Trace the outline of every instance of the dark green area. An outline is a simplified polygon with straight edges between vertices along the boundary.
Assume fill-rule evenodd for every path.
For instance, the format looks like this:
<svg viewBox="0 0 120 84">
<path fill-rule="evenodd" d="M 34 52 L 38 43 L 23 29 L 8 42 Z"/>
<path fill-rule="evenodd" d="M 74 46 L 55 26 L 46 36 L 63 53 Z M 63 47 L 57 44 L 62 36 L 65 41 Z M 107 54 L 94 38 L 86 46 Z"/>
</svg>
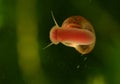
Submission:
<svg viewBox="0 0 120 84">
<path fill-rule="evenodd" d="M 42 67 L 49 84 L 88 84 L 87 80 L 89 76 L 94 77 L 95 77 L 100 74 L 104 76 L 106 83 L 107 84 L 120 84 L 120 79 L 119 81 L 120 75 L 120 27 L 120 6 L 118 0 L 65 0 L 37 0 L 36 9 L 37 13 L 36 17 L 38 18 L 38 25 L 39 29 L 38 34 L 38 38 L 40 50 L 39 51 L 41 57 Z M 0 0 L 0 54 L 0 84 L 24 84 L 24 79 L 23 81 L 22 73 L 19 67 L 18 62 L 17 44 L 16 23 L 17 20 L 16 15 L 16 6 L 17 0 Z M 52 45 L 52 46 L 44 50 L 43 49 L 46 45 L 50 43 L 49 36 L 49 30 L 53 27 L 54 23 L 51 16 L 51 10 L 52 10 L 57 21 L 60 26 L 64 20 L 65 19 L 70 16 L 76 15 L 80 15 L 83 16 L 89 20 L 93 25 L 95 29 L 96 33 L 96 45 L 94 49 L 90 54 L 82 56 L 76 51 L 73 48 L 67 47 L 61 44 L 56 45 Z M 83 60 L 86 58 L 87 56 L 87 60 Z M 79 65 L 79 68 L 76 67 Z"/>
</svg>

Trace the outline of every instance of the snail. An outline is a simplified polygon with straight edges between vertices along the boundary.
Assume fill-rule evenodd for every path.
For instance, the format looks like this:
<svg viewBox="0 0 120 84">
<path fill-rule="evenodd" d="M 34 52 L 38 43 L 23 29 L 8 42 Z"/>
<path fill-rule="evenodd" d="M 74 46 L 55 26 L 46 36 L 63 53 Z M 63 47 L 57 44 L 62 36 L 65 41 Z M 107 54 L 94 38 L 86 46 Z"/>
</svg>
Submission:
<svg viewBox="0 0 120 84">
<path fill-rule="evenodd" d="M 55 26 L 54 25 L 50 31 L 50 38 L 51 42 L 48 46 L 44 47 L 46 48 L 52 45 L 53 44 L 58 45 L 56 44 L 61 43 L 65 45 L 66 46 L 75 48 L 78 52 L 82 54 L 82 55 L 90 53 L 93 49 L 95 45 L 96 39 L 95 32 L 92 25 L 91 26 L 90 22 L 83 17 L 81 16 L 73 16 L 69 17 L 63 21 L 61 28 L 57 23 L 52 12 L 51 12 L 53 20 L 54 20 Z"/>
</svg>

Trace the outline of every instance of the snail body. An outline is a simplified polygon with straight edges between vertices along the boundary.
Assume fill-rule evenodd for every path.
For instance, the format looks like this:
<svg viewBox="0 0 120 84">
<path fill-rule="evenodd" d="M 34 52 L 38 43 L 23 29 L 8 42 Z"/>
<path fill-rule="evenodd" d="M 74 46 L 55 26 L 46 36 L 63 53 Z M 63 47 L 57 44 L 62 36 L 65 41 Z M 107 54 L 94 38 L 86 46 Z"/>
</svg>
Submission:
<svg viewBox="0 0 120 84">
<path fill-rule="evenodd" d="M 50 39 L 52 43 L 49 45 L 53 44 L 57 44 L 56 45 L 59 43 L 61 43 L 67 46 L 75 48 L 78 52 L 82 54 L 86 54 L 90 53 L 93 49 L 95 45 L 96 38 L 95 36 L 95 32 L 92 25 L 91 25 L 89 21 L 87 21 L 84 17 L 80 16 L 73 16 L 69 17 L 63 21 L 62 25 L 60 28 L 56 21 L 53 15 L 52 13 L 52 15 L 53 19 L 56 25 L 52 27 L 52 29 L 50 31 Z"/>
</svg>

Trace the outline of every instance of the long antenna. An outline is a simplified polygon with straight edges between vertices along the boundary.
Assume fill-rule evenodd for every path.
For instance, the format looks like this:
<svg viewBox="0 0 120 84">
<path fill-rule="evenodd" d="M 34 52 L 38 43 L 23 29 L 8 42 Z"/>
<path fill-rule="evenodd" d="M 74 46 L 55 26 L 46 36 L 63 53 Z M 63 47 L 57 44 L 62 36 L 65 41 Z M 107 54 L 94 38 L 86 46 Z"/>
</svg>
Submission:
<svg viewBox="0 0 120 84">
<path fill-rule="evenodd" d="M 42 48 L 45 49 L 51 46 L 52 45 L 54 44 L 52 43 L 48 44 L 46 47 Z"/>
<path fill-rule="evenodd" d="M 56 20 L 55 19 L 53 12 L 51 11 L 52 18 L 56 26 L 59 28 L 59 25 L 58 25 Z M 42 48 L 45 49 L 51 46 L 52 45 L 54 44 L 52 43 L 48 44 L 46 47 Z"/>
<path fill-rule="evenodd" d="M 59 27 L 59 26 L 56 20 L 55 19 L 53 12 L 51 10 L 52 19 L 53 19 L 56 26 Z"/>
</svg>

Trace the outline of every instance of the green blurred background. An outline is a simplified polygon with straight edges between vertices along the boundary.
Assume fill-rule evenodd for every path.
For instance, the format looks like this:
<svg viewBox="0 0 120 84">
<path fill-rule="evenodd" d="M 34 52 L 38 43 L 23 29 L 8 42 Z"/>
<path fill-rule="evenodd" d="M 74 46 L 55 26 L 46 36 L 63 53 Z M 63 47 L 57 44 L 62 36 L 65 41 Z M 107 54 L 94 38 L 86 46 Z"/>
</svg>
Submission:
<svg viewBox="0 0 120 84">
<path fill-rule="evenodd" d="M 0 0 L 0 84 L 120 84 L 120 4 L 119 6 L 120 1 L 116 0 Z M 54 22 L 51 16 L 51 10 L 52 10 L 56 19 L 56 20 L 60 26 L 67 17 L 75 15 L 80 15 L 86 18 L 91 22 L 94 27 L 96 35 L 96 44 L 94 50 L 89 54 L 83 56 L 72 48 L 61 45 L 63 44 L 53 45 L 46 49 L 42 49 L 50 43 L 49 36 L 49 32 L 54 24 Z"/>
</svg>

